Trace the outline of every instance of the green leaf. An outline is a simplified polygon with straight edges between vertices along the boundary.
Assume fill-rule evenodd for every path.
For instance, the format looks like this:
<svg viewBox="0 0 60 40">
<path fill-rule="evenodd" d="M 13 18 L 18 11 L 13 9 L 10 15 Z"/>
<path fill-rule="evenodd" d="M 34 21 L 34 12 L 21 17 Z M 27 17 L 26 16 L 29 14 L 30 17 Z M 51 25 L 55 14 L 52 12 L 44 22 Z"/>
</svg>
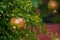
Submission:
<svg viewBox="0 0 60 40">
<path fill-rule="evenodd" d="M 0 10 L 0 11 L 3 15 L 3 10 Z"/>
</svg>

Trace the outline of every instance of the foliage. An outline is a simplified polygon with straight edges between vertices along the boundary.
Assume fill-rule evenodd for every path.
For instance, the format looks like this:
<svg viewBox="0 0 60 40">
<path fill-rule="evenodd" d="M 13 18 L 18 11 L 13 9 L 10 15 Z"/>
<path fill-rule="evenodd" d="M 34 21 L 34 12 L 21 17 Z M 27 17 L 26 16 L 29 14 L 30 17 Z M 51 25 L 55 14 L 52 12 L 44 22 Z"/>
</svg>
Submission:
<svg viewBox="0 0 60 40">
<path fill-rule="evenodd" d="M 45 29 L 45 27 L 43 27 L 40 28 L 40 23 L 42 26 L 43 23 L 41 17 L 40 19 L 40 14 L 37 14 L 37 16 L 34 12 L 36 8 L 36 6 L 35 8 L 32 4 L 32 1 L 30 0 L 1 0 L 0 3 L 0 32 L 1 36 L 0 34 L 0 40 L 39 40 L 37 38 L 37 34 L 34 32 L 28 29 L 27 28 L 19 31 L 17 30 L 11 30 L 11 27 L 9 23 L 11 18 L 16 17 L 16 18 L 20 18 L 20 17 L 24 19 L 26 21 L 27 25 L 27 27 L 30 26 L 30 28 L 36 27 L 36 30 L 40 31 L 41 29 L 42 28 L 43 31 L 43 28 Z M 44 32 L 45 32 L 45 31 L 44 30 Z"/>
</svg>

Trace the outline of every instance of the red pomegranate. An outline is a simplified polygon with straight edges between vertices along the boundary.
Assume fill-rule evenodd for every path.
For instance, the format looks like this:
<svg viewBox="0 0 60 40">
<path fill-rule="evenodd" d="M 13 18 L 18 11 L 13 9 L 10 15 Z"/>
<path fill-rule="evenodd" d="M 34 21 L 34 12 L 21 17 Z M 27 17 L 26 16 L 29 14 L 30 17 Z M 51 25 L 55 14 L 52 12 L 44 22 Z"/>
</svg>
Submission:
<svg viewBox="0 0 60 40">
<path fill-rule="evenodd" d="M 48 6 L 49 9 L 52 10 L 56 10 L 58 7 L 58 3 L 55 1 L 49 1 Z"/>
<path fill-rule="evenodd" d="M 17 29 L 20 29 L 26 27 L 26 23 L 24 19 L 22 18 L 11 18 L 10 23 L 11 26 L 13 26 L 11 27 L 16 26 Z"/>
</svg>

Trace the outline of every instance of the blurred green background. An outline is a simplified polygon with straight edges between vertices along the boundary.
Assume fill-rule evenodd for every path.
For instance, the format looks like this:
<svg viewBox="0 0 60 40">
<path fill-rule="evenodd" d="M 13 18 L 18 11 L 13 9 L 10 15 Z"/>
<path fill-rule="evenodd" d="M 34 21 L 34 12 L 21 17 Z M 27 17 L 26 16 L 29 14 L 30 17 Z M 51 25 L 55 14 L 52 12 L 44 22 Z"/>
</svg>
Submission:
<svg viewBox="0 0 60 40">
<path fill-rule="evenodd" d="M 32 0 L 32 2 L 36 9 L 39 5 L 39 9 L 38 7 L 40 14 L 40 15 L 44 22 L 49 23 L 60 23 L 60 0 L 55 0 L 58 4 L 59 8 L 58 6 L 57 13 L 53 14 L 51 10 L 48 9 L 48 2 L 51 0 Z"/>
</svg>

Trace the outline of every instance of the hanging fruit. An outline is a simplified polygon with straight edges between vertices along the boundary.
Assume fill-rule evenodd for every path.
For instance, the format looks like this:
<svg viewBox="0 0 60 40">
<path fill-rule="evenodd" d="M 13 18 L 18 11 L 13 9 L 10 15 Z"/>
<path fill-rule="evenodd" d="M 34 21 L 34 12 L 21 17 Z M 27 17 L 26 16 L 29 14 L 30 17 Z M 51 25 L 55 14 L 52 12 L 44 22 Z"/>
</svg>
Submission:
<svg viewBox="0 0 60 40">
<path fill-rule="evenodd" d="M 58 7 L 58 3 L 56 1 L 52 0 L 50 2 L 49 0 L 48 7 L 50 10 L 56 10 Z"/>
<path fill-rule="evenodd" d="M 14 30 L 16 26 L 16 29 L 20 30 L 21 29 L 26 27 L 26 23 L 23 18 L 11 18 L 10 22 L 10 26 L 14 27 L 13 28 Z"/>
</svg>

